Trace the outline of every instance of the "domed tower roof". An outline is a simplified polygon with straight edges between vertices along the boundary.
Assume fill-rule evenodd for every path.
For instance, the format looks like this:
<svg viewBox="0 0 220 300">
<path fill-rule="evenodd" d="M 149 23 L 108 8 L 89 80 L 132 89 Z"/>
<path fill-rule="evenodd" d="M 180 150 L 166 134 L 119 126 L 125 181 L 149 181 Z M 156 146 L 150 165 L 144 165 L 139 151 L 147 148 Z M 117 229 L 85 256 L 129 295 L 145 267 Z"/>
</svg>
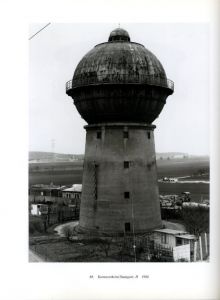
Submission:
<svg viewBox="0 0 220 300">
<path fill-rule="evenodd" d="M 167 79 L 165 71 L 162 65 L 155 55 L 139 43 L 131 42 L 130 37 L 127 31 L 121 28 L 117 28 L 110 33 L 108 41 L 97 45 L 82 58 L 75 70 L 72 81 L 67 83 L 67 94 L 73 97 L 75 105 L 83 118 L 89 123 L 94 122 L 94 115 L 99 122 L 106 121 L 126 120 L 139 121 L 151 123 L 159 114 L 162 109 L 168 95 L 173 94 L 173 82 Z M 132 108 L 136 104 L 136 117 L 132 111 L 125 119 L 118 111 L 121 108 L 128 110 Z M 156 91 L 163 91 L 163 96 L 158 100 L 153 99 L 150 95 L 154 89 L 154 95 L 156 95 Z M 107 117 L 104 109 L 109 110 L 111 105 L 112 110 L 112 114 Z M 114 96 L 109 94 L 110 90 L 114 92 Z M 128 101 L 130 97 L 133 97 L 133 102 Z M 122 100 L 123 106 L 118 105 Z M 149 106 L 150 96 L 152 102 Z M 111 101 L 107 100 L 110 96 Z"/>
<path fill-rule="evenodd" d="M 111 32 L 108 40 L 109 42 L 118 41 L 128 41 L 128 42 L 130 41 L 130 37 L 127 31 L 121 28 L 117 28 Z"/>
</svg>

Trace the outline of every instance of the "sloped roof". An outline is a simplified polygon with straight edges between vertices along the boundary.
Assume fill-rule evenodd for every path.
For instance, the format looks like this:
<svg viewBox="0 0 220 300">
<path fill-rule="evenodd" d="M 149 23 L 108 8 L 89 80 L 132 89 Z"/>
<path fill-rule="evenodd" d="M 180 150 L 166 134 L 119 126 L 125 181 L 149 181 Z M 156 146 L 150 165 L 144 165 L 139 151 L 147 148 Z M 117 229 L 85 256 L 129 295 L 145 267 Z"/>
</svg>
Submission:
<svg viewBox="0 0 220 300">
<path fill-rule="evenodd" d="M 158 229 L 154 230 L 154 232 L 165 233 L 175 235 L 181 235 L 182 237 L 183 233 L 185 236 L 186 232 L 181 230 L 177 230 L 166 228 L 163 229 Z"/>
<path fill-rule="evenodd" d="M 72 187 L 68 188 L 63 190 L 63 192 L 81 192 L 82 190 L 82 184 L 73 184 Z"/>
</svg>

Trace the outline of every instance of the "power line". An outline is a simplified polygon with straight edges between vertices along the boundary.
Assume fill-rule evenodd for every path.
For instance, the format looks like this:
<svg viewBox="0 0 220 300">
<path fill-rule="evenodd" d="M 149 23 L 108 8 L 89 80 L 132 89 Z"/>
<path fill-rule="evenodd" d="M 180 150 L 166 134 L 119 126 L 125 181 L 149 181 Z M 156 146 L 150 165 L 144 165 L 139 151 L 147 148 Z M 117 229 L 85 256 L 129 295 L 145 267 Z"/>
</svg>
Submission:
<svg viewBox="0 0 220 300">
<path fill-rule="evenodd" d="M 47 24 L 33 35 L 28 39 L 30 40 L 40 32 L 45 29 L 45 28 L 51 24 L 52 23 L 49 23 Z"/>
</svg>

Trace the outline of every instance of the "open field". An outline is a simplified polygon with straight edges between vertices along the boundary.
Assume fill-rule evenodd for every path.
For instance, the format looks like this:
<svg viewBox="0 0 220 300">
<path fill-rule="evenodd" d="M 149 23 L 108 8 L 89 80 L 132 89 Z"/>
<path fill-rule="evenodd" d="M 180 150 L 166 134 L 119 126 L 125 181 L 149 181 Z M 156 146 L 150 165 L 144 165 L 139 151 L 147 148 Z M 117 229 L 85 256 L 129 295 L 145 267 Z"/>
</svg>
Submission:
<svg viewBox="0 0 220 300">
<path fill-rule="evenodd" d="M 55 184 L 60 184 L 67 185 L 75 183 L 82 183 L 82 178 L 83 162 L 56 162 L 54 163 L 37 163 L 29 164 L 29 184 L 45 183 L 46 184 L 52 182 Z M 196 158 L 188 159 L 157 160 L 158 174 L 158 178 L 169 177 L 173 177 L 190 176 L 195 175 L 200 170 L 204 169 L 209 170 L 209 159 L 205 157 L 200 159 Z"/>
<path fill-rule="evenodd" d="M 49 184 L 52 182 L 58 185 L 71 185 L 75 183 L 82 183 L 82 178 L 83 162 L 64 162 L 60 163 L 40 163 L 30 164 L 29 171 L 29 185 L 42 183 L 43 184 Z M 169 177 L 173 177 L 192 176 L 193 174 L 193 179 L 199 179 L 198 174 L 200 170 L 207 170 L 207 176 L 202 175 L 202 180 L 208 180 L 209 166 L 209 162 L 208 158 L 188 158 L 186 159 L 182 159 L 160 160 L 157 161 L 158 171 L 158 178 Z M 192 201 L 198 202 L 202 199 L 209 199 L 209 184 L 199 183 L 159 183 L 159 188 L 160 194 L 179 194 L 182 192 L 187 191 L 191 192 L 192 196 Z"/>
<path fill-rule="evenodd" d="M 165 177 L 174 177 L 191 176 L 196 174 L 197 173 L 201 170 L 205 170 L 209 171 L 209 161 L 208 157 L 202 157 L 200 158 L 195 158 L 179 159 L 163 160 L 159 160 L 157 161 L 158 171 L 158 177 L 159 179 Z"/>
<path fill-rule="evenodd" d="M 68 171 L 64 171 L 58 172 L 54 171 L 53 173 L 49 172 L 45 172 L 31 173 L 29 175 L 29 185 L 38 184 L 49 184 L 52 182 L 56 185 L 70 185 L 75 184 L 82 183 L 82 169 L 80 170 L 74 170 L 73 168 L 73 170 L 66 172 Z"/>
<path fill-rule="evenodd" d="M 199 183 L 160 183 L 159 181 L 158 186 L 159 184 L 159 190 L 161 195 L 174 194 L 178 195 L 182 193 L 182 192 L 186 192 L 186 191 L 191 193 L 191 201 L 194 202 L 199 202 L 202 200 L 209 199 L 209 184 Z"/>
</svg>

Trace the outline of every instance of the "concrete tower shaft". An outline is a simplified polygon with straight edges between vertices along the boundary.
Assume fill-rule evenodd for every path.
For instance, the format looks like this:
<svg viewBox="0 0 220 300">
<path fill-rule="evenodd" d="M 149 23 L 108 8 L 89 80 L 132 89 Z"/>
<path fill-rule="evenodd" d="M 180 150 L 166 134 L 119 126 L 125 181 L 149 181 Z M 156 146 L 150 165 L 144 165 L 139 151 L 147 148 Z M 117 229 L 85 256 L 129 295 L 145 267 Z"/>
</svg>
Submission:
<svg viewBox="0 0 220 300">
<path fill-rule="evenodd" d="M 86 126 L 87 134 L 83 178 L 83 189 L 80 212 L 80 229 L 92 231 L 99 231 L 107 233 L 131 231 L 134 226 L 135 232 L 144 232 L 161 226 L 158 188 L 157 183 L 156 160 L 155 155 L 153 126 L 145 124 L 128 124 L 110 123 L 108 124 L 99 124 Z"/>
</svg>

